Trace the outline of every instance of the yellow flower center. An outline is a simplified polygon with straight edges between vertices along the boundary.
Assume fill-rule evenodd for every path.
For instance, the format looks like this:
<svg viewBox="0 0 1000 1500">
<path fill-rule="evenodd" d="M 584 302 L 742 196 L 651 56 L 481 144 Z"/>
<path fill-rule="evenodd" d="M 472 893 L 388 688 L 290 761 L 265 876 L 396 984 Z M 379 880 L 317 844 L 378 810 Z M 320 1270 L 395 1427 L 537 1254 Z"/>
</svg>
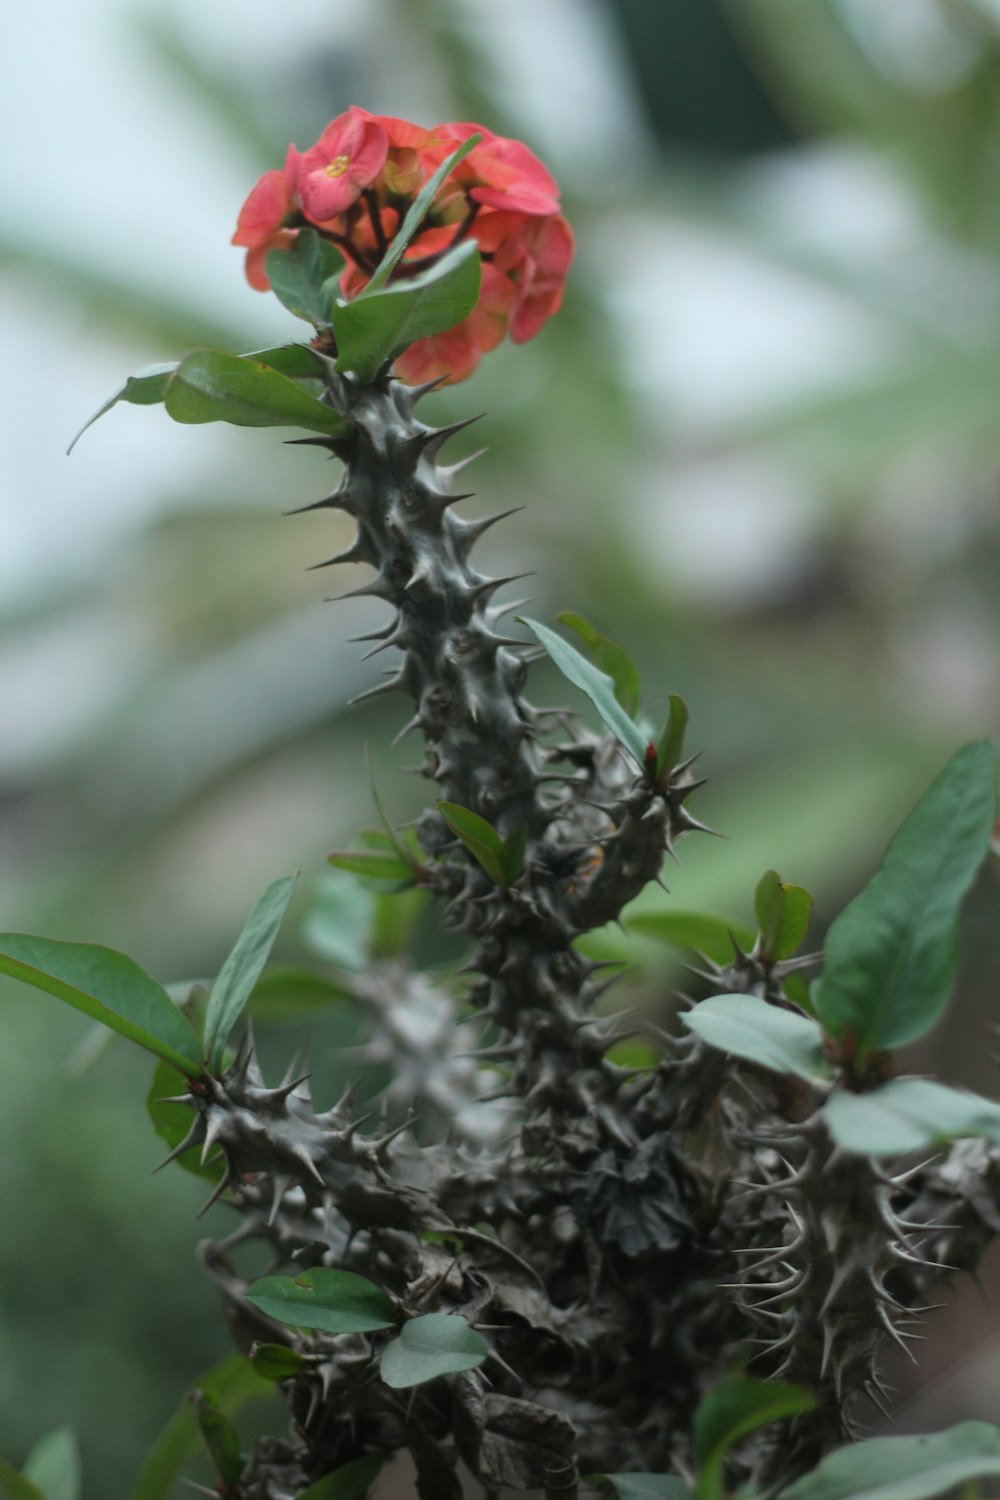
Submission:
<svg viewBox="0 0 1000 1500">
<path fill-rule="evenodd" d="M 343 175 L 347 171 L 350 164 L 350 158 L 346 155 L 337 155 L 325 169 L 325 174 L 331 178 L 337 178 Z"/>
</svg>

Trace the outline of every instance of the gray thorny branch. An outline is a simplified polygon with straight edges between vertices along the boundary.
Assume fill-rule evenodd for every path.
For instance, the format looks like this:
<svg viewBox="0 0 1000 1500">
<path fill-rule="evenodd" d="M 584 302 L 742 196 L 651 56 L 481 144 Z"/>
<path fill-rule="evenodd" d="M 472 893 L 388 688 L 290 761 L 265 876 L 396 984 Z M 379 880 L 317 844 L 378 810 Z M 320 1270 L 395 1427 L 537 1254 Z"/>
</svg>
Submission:
<svg viewBox="0 0 1000 1500">
<path fill-rule="evenodd" d="M 467 1469 L 491 1495 L 525 1489 L 574 1500 L 582 1473 L 634 1471 L 690 1473 L 689 1425 L 698 1400 L 758 1334 L 753 1370 L 799 1380 L 819 1394 L 819 1408 L 745 1453 L 740 1477 L 787 1482 L 859 1429 L 858 1391 L 880 1401 L 879 1348 L 907 1337 L 903 1322 L 939 1273 L 933 1262 L 972 1268 L 1000 1224 L 1000 1154 L 969 1142 L 902 1182 L 863 1160 L 838 1156 L 813 1120 L 809 1087 L 740 1069 L 693 1036 L 668 1040 L 660 1066 L 639 1073 L 607 1059 L 618 1029 L 594 1008 L 609 980 L 573 946 L 577 937 L 612 920 L 659 871 L 666 851 L 697 824 L 684 805 L 697 784 L 689 765 L 674 767 L 662 794 L 627 764 L 615 742 L 580 731 L 560 745 L 544 735 L 566 718 L 524 700 L 525 643 L 504 636 L 494 595 L 505 582 L 476 571 L 469 554 L 492 520 L 461 520 L 452 483 L 468 461 L 443 466 L 438 452 L 465 423 L 434 430 L 414 415 L 421 395 L 386 376 L 363 388 L 329 371 L 327 398 L 351 425 L 349 437 L 307 439 L 343 461 L 340 485 L 311 509 L 341 509 L 357 522 L 356 542 L 336 561 L 365 562 L 377 571 L 362 590 L 392 606 L 392 622 L 370 639 L 402 655 L 375 693 L 403 692 L 426 745 L 423 769 L 449 800 L 481 813 L 505 836 L 527 831 L 523 876 L 504 892 L 464 852 L 435 810 L 420 819 L 425 881 L 475 947 L 465 1005 L 482 1019 L 463 1022 L 453 996 L 400 964 L 374 967 L 358 987 L 379 1023 L 374 1047 L 394 1070 L 381 1127 L 359 1119 L 350 1096 L 316 1114 L 306 1081 L 266 1088 L 250 1043 L 200 1098 L 191 1139 L 219 1147 L 226 1167 L 219 1187 L 240 1223 L 224 1241 L 202 1245 L 202 1259 L 223 1290 L 233 1335 L 245 1351 L 257 1340 L 293 1344 L 307 1359 L 301 1374 L 282 1383 L 291 1416 L 290 1436 L 259 1440 L 240 1483 L 245 1500 L 291 1500 L 323 1475 L 370 1451 L 409 1451 L 422 1500 L 460 1500 Z M 307 1335 L 271 1321 L 246 1301 L 229 1252 L 252 1240 L 269 1247 L 269 1271 L 330 1266 L 358 1271 L 395 1295 L 408 1313 L 455 1312 L 487 1330 L 492 1352 L 482 1367 L 399 1393 L 376 1377 L 383 1334 Z M 749 992 L 783 1005 L 784 966 L 736 951 L 731 966 L 702 971 L 706 993 Z"/>
</svg>

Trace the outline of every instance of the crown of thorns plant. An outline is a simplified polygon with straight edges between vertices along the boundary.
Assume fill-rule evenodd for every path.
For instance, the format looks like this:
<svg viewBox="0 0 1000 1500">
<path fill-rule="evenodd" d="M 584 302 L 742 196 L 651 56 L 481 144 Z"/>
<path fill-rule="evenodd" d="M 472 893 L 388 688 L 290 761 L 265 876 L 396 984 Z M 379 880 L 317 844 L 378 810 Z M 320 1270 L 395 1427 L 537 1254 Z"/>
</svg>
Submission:
<svg viewBox="0 0 1000 1500">
<path fill-rule="evenodd" d="M 412 833 L 384 824 L 330 861 L 378 890 L 381 905 L 417 889 L 468 944 L 464 970 L 422 973 L 403 953 L 331 980 L 331 997 L 348 989 L 372 1021 L 366 1055 L 389 1070 L 382 1096 L 359 1105 L 353 1085 L 333 1105 L 314 1106 L 308 1073 L 293 1061 L 280 1083 L 264 1081 L 248 1023 L 233 1052 L 229 1039 L 266 994 L 268 957 L 294 891 L 291 877 L 269 886 L 207 995 L 196 985 L 180 1007 L 130 960 L 109 950 L 16 934 L 0 936 L 0 970 L 84 1010 L 158 1058 L 149 1111 L 173 1161 L 205 1177 L 235 1226 L 198 1253 L 221 1293 L 237 1350 L 196 1384 L 190 1413 L 216 1469 L 213 1494 L 233 1500 L 362 1500 L 392 1457 L 407 1454 L 421 1500 L 459 1500 L 474 1479 L 489 1496 L 532 1490 L 555 1500 L 611 1490 L 623 1500 L 776 1496 L 802 1500 L 858 1495 L 915 1500 L 1000 1471 L 1000 1428 L 972 1421 L 923 1439 L 864 1435 L 890 1399 L 879 1361 L 892 1344 L 907 1349 L 942 1279 L 975 1266 L 1000 1225 L 1000 1105 L 935 1081 L 899 1075 L 895 1052 L 935 1026 L 949 1000 L 961 904 L 986 855 L 996 815 L 996 753 L 983 741 L 957 751 L 899 830 L 877 874 L 832 924 L 823 953 L 800 954 L 811 916 L 808 893 L 767 871 L 754 893 L 756 927 L 743 933 L 709 916 L 678 915 L 670 939 L 703 950 L 675 1033 L 638 1021 L 656 1057 L 623 1062 L 624 1020 L 608 1008 L 618 970 L 588 958 L 580 940 L 614 920 L 702 825 L 688 805 L 701 782 L 685 749 L 688 707 L 671 693 L 664 723 L 642 713 L 637 672 L 624 650 L 576 615 L 562 617 L 576 643 L 496 597 L 513 580 L 480 570 L 477 543 L 500 517 L 464 518 L 456 483 L 475 455 L 447 463 L 443 451 L 468 422 L 435 427 L 417 414 L 430 389 L 465 377 L 505 333 L 523 343 L 558 309 L 573 248 L 552 177 L 527 147 L 470 124 L 422 127 L 353 107 L 253 187 L 237 224 L 250 282 L 313 326 L 309 338 L 243 356 L 205 350 L 130 378 L 108 403 L 161 404 L 176 421 L 305 428 L 304 443 L 339 462 L 334 488 L 299 511 L 344 513 L 356 526 L 350 547 L 323 564 L 366 563 L 373 576 L 354 591 L 389 607 L 369 654 L 393 652 L 390 670 L 368 691 L 408 701 L 399 734 L 419 736 L 435 797 Z M 601 727 L 526 697 L 529 661 L 543 655 L 595 711 Z M 243 1449 L 233 1417 L 243 1400 L 277 1388 L 289 1409 L 288 1429 Z M 154 1500 L 181 1462 L 175 1428 L 140 1477 L 135 1500 Z M 30 1460 L 16 1497 L 38 1500 Z"/>
</svg>

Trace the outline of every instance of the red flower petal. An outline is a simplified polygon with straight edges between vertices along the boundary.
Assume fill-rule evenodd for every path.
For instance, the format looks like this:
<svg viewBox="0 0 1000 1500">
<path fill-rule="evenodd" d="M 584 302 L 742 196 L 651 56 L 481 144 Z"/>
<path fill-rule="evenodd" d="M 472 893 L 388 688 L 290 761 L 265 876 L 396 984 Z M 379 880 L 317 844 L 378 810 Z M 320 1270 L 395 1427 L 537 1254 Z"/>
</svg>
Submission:
<svg viewBox="0 0 1000 1500">
<path fill-rule="evenodd" d="M 317 142 L 300 157 L 297 184 L 305 215 L 315 223 L 335 218 L 351 206 L 378 175 L 384 165 L 388 151 L 388 137 L 382 127 L 355 106 L 326 127 Z"/>
</svg>

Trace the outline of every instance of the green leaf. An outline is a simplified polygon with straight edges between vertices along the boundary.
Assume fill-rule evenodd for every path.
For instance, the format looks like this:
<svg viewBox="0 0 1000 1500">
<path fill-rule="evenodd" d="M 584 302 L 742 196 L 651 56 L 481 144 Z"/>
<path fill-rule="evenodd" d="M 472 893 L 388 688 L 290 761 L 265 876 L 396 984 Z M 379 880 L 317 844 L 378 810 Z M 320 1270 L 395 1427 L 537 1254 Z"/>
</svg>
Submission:
<svg viewBox="0 0 1000 1500">
<path fill-rule="evenodd" d="M 79 1500 L 81 1485 L 81 1462 L 78 1442 L 72 1428 L 64 1426 L 45 1434 L 36 1444 L 23 1465 L 23 1474 L 41 1493 L 45 1500 Z"/>
<path fill-rule="evenodd" d="M 275 1276 L 258 1280 L 248 1290 L 245 1297 L 267 1315 L 290 1326 L 332 1333 L 365 1332 L 393 1326 L 397 1320 L 393 1305 L 388 1296 L 372 1282 L 351 1272 L 321 1268 L 306 1272 L 295 1278 Z"/>
<path fill-rule="evenodd" d="M 385 1456 L 377 1454 L 355 1459 L 320 1479 L 299 1494 L 298 1500 L 364 1500 L 385 1462 Z"/>
<path fill-rule="evenodd" d="M 437 264 L 410 279 L 388 287 L 372 296 L 361 296 L 333 307 L 333 325 L 339 353 L 336 370 L 353 372 L 360 383 L 370 382 L 382 366 L 396 357 L 418 339 L 443 332 L 462 321 L 475 307 L 480 291 L 481 271 L 478 247 L 470 240 L 449 251 Z"/>
<path fill-rule="evenodd" d="M 658 777 L 662 777 L 681 762 L 684 738 L 689 717 L 689 709 L 684 700 L 677 694 L 670 692 L 669 697 L 669 708 L 667 720 L 658 742 L 656 765 Z"/>
<path fill-rule="evenodd" d="M 146 1460 L 133 1492 L 132 1500 L 167 1500 L 175 1481 L 184 1466 L 198 1456 L 202 1446 L 199 1426 L 190 1400 L 186 1397 L 178 1410 L 160 1436 Z M 241 1354 L 233 1353 L 205 1373 L 195 1384 L 195 1388 L 212 1394 L 217 1400 L 219 1410 L 231 1416 L 250 1400 L 273 1395 L 273 1384 L 260 1378 Z"/>
<path fill-rule="evenodd" d="M 813 1082 L 826 1082 L 832 1075 L 823 1051 L 821 1030 L 814 1020 L 771 1005 L 754 995 L 733 994 L 710 997 L 682 1016 L 683 1022 L 711 1046 L 779 1073 L 791 1073 Z"/>
<path fill-rule="evenodd" d="M 247 1014 L 256 1022 L 285 1022 L 315 1016 L 328 1010 L 333 1005 L 347 1003 L 352 1005 L 356 1003 L 349 990 L 330 979 L 328 975 L 293 966 L 271 968 L 259 979 L 252 992 L 247 1007 Z"/>
<path fill-rule="evenodd" d="M 813 1472 L 799 1479 L 781 1492 L 781 1500 L 895 1500 L 929 1500 L 966 1481 L 1000 1476 L 1000 1428 L 984 1422 L 969 1421 L 932 1435 L 874 1438 L 842 1448 L 828 1455 Z"/>
<path fill-rule="evenodd" d="M 416 876 L 411 863 L 403 860 L 392 850 L 362 849 L 333 851 L 327 857 L 328 863 L 336 868 L 368 878 L 398 882 L 404 887 L 416 884 Z"/>
<path fill-rule="evenodd" d="M 374 916 L 374 897 L 347 872 L 331 871 L 316 882 L 300 927 L 300 936 L 309 949 L 324 962 L 349 970 L 360 970 L 366 966 Z"/>
<path fill-rule="evenodd" d="M 507 889 L 510 883 L 507 871 L 507 852 L 504 840 L 489 822 L 473 811 L 454 803 L 438 800 L 436 806 L 447 824 L 486 872 L 503 889 Z"/>
<path fill-rule="evenodd" d="M 202 1072 L 200 1046 L 192 1028 L 161 987 L 127 956 L 102 946 L 65 942 L 24 934 L 0 933 L 0 971 L 57 997 L 168 1062 L 189 1076 Z"/>
<path fill-rule="evenodd" d="M 489 1344 L 459 1315 L 436 1313 L 412 1319 L 404 1324 L 398 1336 L 387 1345 L 381 1357 L 380 1369 L 383 1380 L 393 1388 L 400 1389 L 422 1384 L 443 1375 L 475 1368 L 482 1364 L 489 1352 Z"/>
<path fill-rule="evenodd" d="M 221 1068 L 226 1042 L 263 970 L 294 892 L 295 876 L 279 878 L 268 887 L 258 901 L 235 945 L 225 961 L 212 988 L 207 1007 L 204 1044 L 209 1067 L 215 1072 Z"/>
<path fill-rule="evenodd" d="M 637 713 L 640 702 L 640 680 L 638 670 L 626 651 L 614 641 L 602 635 L 580 614 L 570 611 L 563 611 L 556 616 L 557 621 L 575 632 L 588 648 L 596 665 L 613 680 L 615 695 L 627 715 L 631 718 Z"/>
<path fill-rule="evenodd" d="M 32 1482 L 3 1460 L 0 1460 L 0 1500 L 46 1500 L 45 1496 Z"/>
<path fill-rule="evenodd" d="M 213 1392 L 195 1389 L 191 1398 L 200 1432 L 219 1477 L 226 1487 L 237 1487 L 244 1466 L 240 1451 L 239 1435 L 234 1424 L 228 1415 L 219 1409 L 218 1397 Z"/>
<path fill-rule="evenodd" d="M 622 1474 L 597 1474 L 585 1476 L 585 1482 L 589 1484 L 605 1484 L 611 1486 L 619 1500 L 690 1500 L 691 1492 L 687 1484 L 680 1477 L 647 1473 L 626 1473 Z"/>
<path fill-rule="evenodd" d="M 385 286 L 408 245 L 432 206 L 434 198 L 447 177 L 459 162 L 483 140 L 482 134 L 477 132 L 470 136 L 444 160 L 424 185 L 409 209 L 388 250 L 360 295 L 364 297 L 375 295 Z"/>
<path fill-rule="evenodd" d="M 166 1102 L 187 1092 L 187 1082 L 183 1074 L 162 1059 L 157 1065 L 146 1100 L 146 1107 L 156 1133 L 171 1152 L 187 1136 L 195 1117 L 191 1108 L 183 1104 Z M 212 1166 L 201 1164 L 201 1146 L 193 1145 L 175 1160 L 182 1168 L 206 1180 L 217 1182 L 225 1170 L 220 1162 Z"/>
<path fill-rule="evenodd" d="M 693 1426 L 694 1455 L 698 1470 L 694 1500 L 721 1500 L 723 1493 L 723 1468 L 725 1459 L 730 1450 L 751 1433 L 775 1421 L 815 1409 L 818 1400 L 811 1392 L 797 1385 L 775 1381 L 740 1379 L 725 1382 L 711 1390 L 702 1400 L 695 1414 Z"/>
<path fill-rule="evenodd" d="M 526 617 L 521 617 L 522 623 L 532 631 L 564 676 L 588 696 L 606 725 L 633 757 L 640 769 L 645 769 L 648 740 L 622 707 L 615 694 L 615 685 L 611 678 L 585 658 L 551 629 Z"/>
<path fill-rule="evenodd" d="M 302 228 L 289 248 L 274 248 L 267 253 L 265 261 L 266 274 L 272 291 L 288 311 L 319 328 L 330 326 L 332 307 L 337 295 L 339 278 L 346 264 L 345 258 L 337 248 L 312 228 Z"/>
<path fill-rule="evenodd" d="M 754 898 L 755 912 L 762 940 L 763 955 L 770 963 L 785 959 L 798 948 L 806 935 L 813 899 L 808 891 L 798 886 L 782 883 L 777 873 L 772 870 L 766 872 L 757 885 Z"/>
<path fill-rule="evenodd" d="M 816 1013 L 826 1029 L 836 1037 L 851 1031 L 859 1060 L 874 1049 L 897 1047 L 925 1035 L 939 1019 L 949 997 L 956 955 L 959 908 L 988 849 L 996 815 L 996 751 L 987 741 L 966 745 L 948 763 L 896 833 L 875 876 L 833 923 L 826 938 L 824 973 L 812 992 Z"/>
<path fill-rule="evenodd" d="M 296 1376 L 305 1366 L 305 1358 L 290 1346 L 278 1344 L 262 1342 L 252 1345 L 249 1358 L 255 1373 L 267 1380 L 279 1381 Z"/>
<path fill-rule="evenodd" d="M 628 929 L 681 948 L 698 950 L 719 964 L 729 963 L 734 956 L 733 939 L 747 952 L 752 948 L 755 934 L 749 924 L 728 920 L 709 914 L 680 911 L 637 912 L 634 916 L 626 912 L 624 921 Z"/>
<path fill-rule="evenodd" d="M 148 366 L 137 375 L 128 377 L 121 387 L 92 415 L 75 436 L 67 449 L 68 454 L 87 430 L 120 401 L 138 405 L 154 405 L 164 401 L 170 377 L 178 368 L 178 361 Z M 288 344 L 243 354 L 235 357 L 256 361 L 291 377 L 303 379 L 321 377 L 323 372 L 318 355 L 306 345 Z"/>
<path fill-rule="evenodd" d="M 1000 1105 L 982 1097 L 929 1080 L 914 1078 L 895 1079 L 865 1093 L 838 1091 L 826 1102 L 822 1112 L 835 1142 L 846 1151 L 871 1156 L 894 1155 L 941 1146 L 957 1138 L 981 1137 L 1000 1144 Z"/>
<path fill-rule="evenodd" d="M 334 436 L 344 436 L 350 429 L 339 415 L 291 379 L 259 361 L 218 351 L 200 350 L 188 356 L 169 379 L 164 399 L 167 412 L 176 422 L 192 424 L 220 421 L 247 427 L 295 426 Z"/>
</svg>

